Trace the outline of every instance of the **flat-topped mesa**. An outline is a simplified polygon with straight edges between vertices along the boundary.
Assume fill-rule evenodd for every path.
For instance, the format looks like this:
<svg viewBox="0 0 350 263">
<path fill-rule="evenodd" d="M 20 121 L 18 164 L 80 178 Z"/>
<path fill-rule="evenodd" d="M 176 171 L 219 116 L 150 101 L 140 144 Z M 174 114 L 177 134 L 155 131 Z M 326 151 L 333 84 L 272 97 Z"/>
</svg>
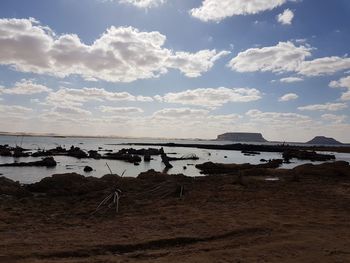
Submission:
<svg viewBox="0 0 350 263">
<path fill-rule="evenodd" d="M 217 136 L 217 140 L 224 141 L 244 142 L 266 142 L 268 141 L 264 139 L 261 133 L 247 133 L 243 132 L 239 133 L 237 132 L 234 132 L 230 133 L 225 133 Z"/>
<path fill-rule="evenodd" d="M 311 140 L 307 142 L 307 144 L 320 145 L 341 145 L 342 143 L 338 141 L 333 138 L 322 136 L 316 136 Z"/>
</svg>

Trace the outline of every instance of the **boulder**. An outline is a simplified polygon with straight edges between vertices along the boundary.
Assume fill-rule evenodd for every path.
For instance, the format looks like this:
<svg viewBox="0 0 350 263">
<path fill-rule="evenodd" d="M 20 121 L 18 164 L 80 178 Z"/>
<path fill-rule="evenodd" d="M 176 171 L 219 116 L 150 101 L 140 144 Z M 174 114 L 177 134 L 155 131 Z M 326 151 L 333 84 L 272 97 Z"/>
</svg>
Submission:
<svg viewBox="0 0 350 263">
<path fill-rule="evenodd" d="M 92 172 L 93 170 L 93 168 L 89 166 L 85 166 L 84 168 L 84 172 Z"/>
</svg>

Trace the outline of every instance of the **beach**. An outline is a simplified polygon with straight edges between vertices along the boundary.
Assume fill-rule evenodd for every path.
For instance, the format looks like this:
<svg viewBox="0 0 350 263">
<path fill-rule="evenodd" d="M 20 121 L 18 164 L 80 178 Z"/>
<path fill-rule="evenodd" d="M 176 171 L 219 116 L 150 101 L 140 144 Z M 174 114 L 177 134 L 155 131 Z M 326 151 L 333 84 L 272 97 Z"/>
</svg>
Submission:
<svg viewBox="0 0 350 263">
<path fill-rule="evenodd" d="M 152 171 L 141 175 L 136 178 L 122 178 L 111 175 L 96 179 L 69 175 L 60 179 L 60 176 L 40 184 L 18 188 L 10 195 L 1 195 L 0 212 L 0 262 L 282 262 L 346 262 L 350 260 L 349 242 L 350 238 L 349 208 L 350 194 L 350 169 L 348 163 L 341 162 L 319 165 L 303 165 L 292 170 L 252 168 L 225 174 L 191 178 L 179 175 L 168 175 Z M 122 190 L 119 210 L 116 214 L 114 207 L 92 215 L 100 202 L 113 191 L 115 186 Z M 153 189 L 162 184 L 168 190 L 167 195 L 161 195 Z M 180 193 L 179 186 L 184 187 Z M 55 184 L 54 188 L 49 186 Z"/>
</svg>

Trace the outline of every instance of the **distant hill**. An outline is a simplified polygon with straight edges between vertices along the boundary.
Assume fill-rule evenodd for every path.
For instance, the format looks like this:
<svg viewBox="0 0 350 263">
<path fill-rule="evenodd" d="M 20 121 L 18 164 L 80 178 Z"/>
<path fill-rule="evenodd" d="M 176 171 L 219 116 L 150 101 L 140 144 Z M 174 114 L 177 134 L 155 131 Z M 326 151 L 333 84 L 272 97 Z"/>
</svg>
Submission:
<svg viewBox="0 0 350 263">
<path fill-rule="evenodd" d="M 341 145 L 342 143 L 338 141 L 333 138 L 322 136 L 317 136 L 311 140 L 307 142 L 307 144 L 322 145 Z"/>
<path fill-rule="evenodd" d="M 232 133 L 228 133 L 222 134 L 217 136 L 217 140 L 224 141 L 244 142 L 266 142 L 268 141 L 264 139 L 261 133 L 238 133 L 234 132 Z"/>
</svg>

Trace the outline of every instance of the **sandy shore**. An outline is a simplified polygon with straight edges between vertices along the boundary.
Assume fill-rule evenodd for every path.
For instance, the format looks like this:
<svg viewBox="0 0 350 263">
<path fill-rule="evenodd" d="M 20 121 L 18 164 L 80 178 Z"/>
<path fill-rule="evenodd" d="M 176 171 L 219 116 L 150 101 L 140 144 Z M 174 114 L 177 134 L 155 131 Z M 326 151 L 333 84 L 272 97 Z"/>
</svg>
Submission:
<svg viewBox="0 0 350 263">
<path fill-rule="evenodd" d="M 74 175 L 75 180 L 68 180 L 57 177 L 39 184 L 24 188 L 20 187 L 10 195 L 11 189 L 3 187 L 0 199 L 0 262 L 166 262 L 350 262 L 350 166 L 342 161 L 334 164 L 312 165 L 301 166 L 292 170 L 250 169 L 243 173 L 235 172 L 228 174 L 193 178 L 152 173 L 142 175 L 137 178 L 119 178 L 110 176 L 100 179 L 84 179 Z M 120 211 L 116 215 L 113 209 L 90 216 L 97 206 L 111 191 L 111 187 L 116 185 L 123 191 L 120 201 Z M 279 181 L 265 181 L 272 176 L 279 177 Z M 162 192 L 157 189 L 167 189 Z M 179 190 L 183 193 L 181 199 Z M 54 190 L 50 185 L 55 184 Z"/>
</svg>

